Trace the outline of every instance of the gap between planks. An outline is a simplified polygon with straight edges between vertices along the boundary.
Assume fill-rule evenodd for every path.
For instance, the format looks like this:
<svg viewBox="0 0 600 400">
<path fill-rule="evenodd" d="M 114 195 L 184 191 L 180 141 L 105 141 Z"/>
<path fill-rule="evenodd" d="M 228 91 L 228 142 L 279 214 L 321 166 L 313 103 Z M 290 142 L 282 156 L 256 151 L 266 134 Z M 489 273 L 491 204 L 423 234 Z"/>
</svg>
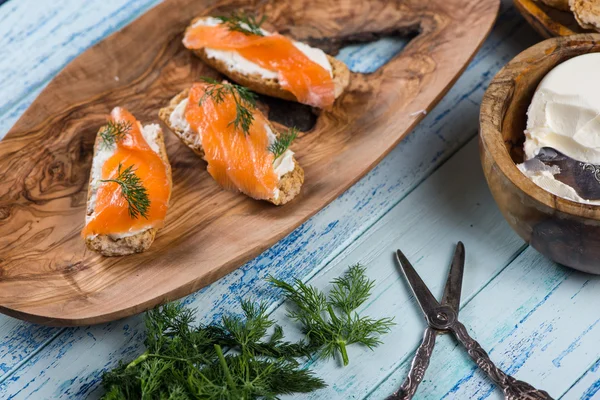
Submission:
<svg viewBox="0 0 600 400">
<path fill-rule="evenodd" d="M 600 369 L 600 357 L 596 362 L 592 363 L 586 372 L 578 379 L 572 385 L 558 400 L 569 400 L 573 399 L 588 400 L 593 398 L 600 390 L 600 378 L 597 373 Z M 593 381 L 590 382 L 585 382 L 588 377 Z M 579 388 L 580 385 L 584 387 Z M 596 376 L 594 376 L 595 372 Z"/>
</svg>

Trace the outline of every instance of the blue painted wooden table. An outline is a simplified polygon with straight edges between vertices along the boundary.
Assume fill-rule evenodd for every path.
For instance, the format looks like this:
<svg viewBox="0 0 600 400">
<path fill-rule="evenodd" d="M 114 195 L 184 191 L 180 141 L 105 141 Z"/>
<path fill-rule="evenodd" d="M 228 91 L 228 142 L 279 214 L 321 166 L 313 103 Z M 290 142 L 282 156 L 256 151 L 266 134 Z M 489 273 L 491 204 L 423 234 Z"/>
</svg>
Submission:
<svg viewBox="0 0 600 400">
<path fill-rule="evenodd" d="M 500 16 L 489 38 L 453 89 L 401 144 L 363 179 L 333 203 L 265 253 L 214 284 L 184 299 L 206 323 L 219 318 L 225 312 L 235 312 L 238 299 L 252 295 L 270 302 L 274 318 L 286 322 L 284 307 L 263 278 L 269 274 L 286 279 L 297 277 L 323 288 L 349 265 L 358 261 L 368 265 L 368 275 L 377 281 L 374 295 L 363 311 L 375 317 L 394 316 L 397 324 L 374 352 L 354 346 L 349 349 L 350 365 L 342 369 L 334 360 L 313 362 L 311 367 L 329 386 L 307 397 L 323 399 L 382 399 L 400 386 L 425 324 L 394 264 L 391 252 L 400 246 L 435 293 L 439 296 L 455 241 L 464 240 L 468 252 L 460 318 L 497 363 L 509 373 L 547 391 L 556 398 L 573 399 L 600 398 L 600 311 L 600 278 L 575 272 L 550 262 L 528 247 L 505 223 L 489 193 L 480 168 L 476 141 L 479 105 L 485 89 L 496 72 L 515 55 L 541 39 L 527 26 L 508 0 L 503 0 Z M 158 0 L 10 0 L 0 6 L 0 138 L 5 134 L 49 80 L 75 56 L 154 6 Z M 104 325 L 76 328 L 47 328 L 0 315 L 0 399 L 65 399 L 101 396 L 100 375 L 122 359 L 133 359 L 143 351 L 144 318 L 140 315 Z M 417 399 L 502 398 L 500 394 L 479 371 L 451 338 L 442 336 Z M 344 49 L 339 55 L 356 72 L 371 72 L 404 46 L 402 40 L 386 39 L 371 44 Z"/>
</svg>

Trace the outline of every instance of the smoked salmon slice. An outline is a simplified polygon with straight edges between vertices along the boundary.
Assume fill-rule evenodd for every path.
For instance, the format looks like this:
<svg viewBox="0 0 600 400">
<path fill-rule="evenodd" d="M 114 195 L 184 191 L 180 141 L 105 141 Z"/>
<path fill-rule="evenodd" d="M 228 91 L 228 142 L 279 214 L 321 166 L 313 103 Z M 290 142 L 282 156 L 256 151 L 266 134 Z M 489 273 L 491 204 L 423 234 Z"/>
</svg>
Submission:
<svg viewBox="0 0 600 400">
<path fill-rule="evenodd" d="M 265 36 L 232 30 L 225 23 L 215 24 L 196 24 L 187 29 L 183 42 L 186 48 L 194 50 L 205 48 L 221 50 L 234 51 L 247 60 L 267 70 L 277 73 L 278 81 L 282 88 L 292 93 L 299 102 L 321 108 L 329 108 L 335 100 L 335 87 L 331 73 L 321 65 L 313 61 L 288 38 L 277 33 L 270 33 L 262 31 Z"/>
<path fill-rule="evenodd" d="M 274 168 L 274 154 L 269 151 L 270 140 L 269 135 L 270 129 L 269 122 L 259 110 L 248 106 L 247 111 L 251 113 L 252 121 L 246 133 L 232 122 L 236 120 L 238 108 L 241 99 L 234 96 L 240 96 L 232 91 L 224 91 L 219 100 L 214 97 L 207 96 L 207 91 L 214 88 L 214 84 L 201 82 L 193 85 L 189 92 L 188 103 L 185 112 L 185 117 L 191 128 L 199 134 L 204 153 L 204 157 L 208 164 L 208 171 L 215 181 L 225 188 L 231 190 L 238 190 L 251 197 L 261 200 L 272 199 L 275 195 L 278 186 L 279 178 Z"/>
<path fill-rule="evenodd" d="M 112 143 L 99 143 L 97 151 L 112 152 L 101 167 L 101 173 L 93 204 L 93 213 L 87 217 L 86 224 L 82 232 L 83 237 L 98 235 L 132 235 L 150 228 L 159 228 L 163 226 L 171 193 L 170 166 L 147 141 L 142 132 L 142 126 L 131 113 L 123 108 L 117 107 L 112 111 L 107 127 L 112 127 Z M 98 140 L 107 141 L 110 137 Z"/>
</svg>

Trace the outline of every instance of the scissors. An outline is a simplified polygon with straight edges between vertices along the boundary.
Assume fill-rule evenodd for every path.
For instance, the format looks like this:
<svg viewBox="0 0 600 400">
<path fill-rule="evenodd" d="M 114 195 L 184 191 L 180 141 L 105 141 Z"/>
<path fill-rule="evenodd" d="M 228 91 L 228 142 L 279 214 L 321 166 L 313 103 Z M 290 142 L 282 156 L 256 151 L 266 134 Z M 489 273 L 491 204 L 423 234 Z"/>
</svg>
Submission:
<svg viewBox="0 0 600 400">
<path fill-rule="evenodd" d="M 496 367 L 480 344 L 470 337 L 464 325 L 458 321 L 458 315 L 464 268 L 465 256 L 465 251 L 463 243 L 459 242 L 456 248 L 441 302 L 438 302 L 402 252 L 397 250 L 397 259 L 421 309 L 425 315 L 428 326 L 425 330 L 423 340 L 416 352 L 408 376 L 398 391 L 388 398 L 388 400 L 407 400 L 412 399 L 429 365 L 436 338 L 438 334 L 452 333 L 466 349 L 469 355 L 481 370 L 503 391 L 506 400 L 517 400 L 552 399 L 547 392 L 536 389 L 527 383 L 515 379 Z"/>
</svg>

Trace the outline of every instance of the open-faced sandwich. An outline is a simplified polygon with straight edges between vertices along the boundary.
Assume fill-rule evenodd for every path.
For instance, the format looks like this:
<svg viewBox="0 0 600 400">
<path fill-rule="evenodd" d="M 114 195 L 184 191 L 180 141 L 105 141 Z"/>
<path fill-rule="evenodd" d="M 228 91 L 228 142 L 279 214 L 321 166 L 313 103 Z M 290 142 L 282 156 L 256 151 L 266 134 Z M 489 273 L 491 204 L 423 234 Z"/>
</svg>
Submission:
<svg viewBox="0 0 600 400">
<path fill-rule="evenodd" d="M 172 190 L 171 168 L 167 157 L 162 130 L 158 124 L 142 126 L 133 115 L 123 108 L 117 107 L 111 113 L 108 123 L 99 130 L 96 139 L 88 191 L 86 223 L 81 235 L 90 249 L 106 256 L 118 256 L 142 252 L 148 249 L 154 240 L 157 230 L 163 226 Z"/>
<path fill-rule="evenodd" d="M 304 173 L 289 147 L 296 136 L 295 128 L 279 134 L 256 106 L 254 93 L 243 87 L 234 84 L 206 79 L 174 97 L 168 106 L 160 110 L 159 116 L 180 139 L 184 143 L 208 163 L 208 171 L 218 184 L 227 189 L 241 192 L 255 199 L 268 201 L 277 205 L 285 204 L 299 193 L 304 180 Z"/>
<path fill-rule="evenodd" d="M 349 71 L 344 63 L 326 54 L 321 50 L 290 39 L 277 33 L 271 33 L 261 28 L 262 22 L 243 14 L 235 14 L 230 17 L 201 17 L 194 19 L 186 31 L 183 43 L 209 65 L 236 82 L 258 93 L 302 103 L 321 108 L 329 108 L 349 84 Z"/>
</svg>

